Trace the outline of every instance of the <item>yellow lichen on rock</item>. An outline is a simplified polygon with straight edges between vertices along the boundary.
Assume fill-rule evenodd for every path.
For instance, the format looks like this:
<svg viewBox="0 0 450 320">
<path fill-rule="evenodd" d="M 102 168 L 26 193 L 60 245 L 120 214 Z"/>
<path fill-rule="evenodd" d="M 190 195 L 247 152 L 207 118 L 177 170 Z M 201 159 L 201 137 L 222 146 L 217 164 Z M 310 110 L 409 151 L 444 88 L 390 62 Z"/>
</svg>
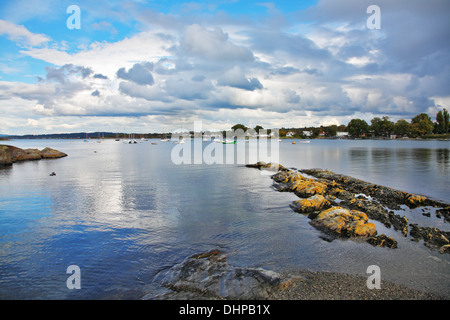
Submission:
<svg viewBox="0 0 450 320">
<path fill-rule="evenodd" d="M 308 213 L 316 211 L 321 210 L 329 206 L 330 206 L 330 202 L 321 195 L 315 195 L 308 198 L 295 201 L 290 205 L 293 210 L 300 213 Z"/>
<path fill-rule="evenodd" d="M 355 210 L 349 210 L 342 207 L 336 206 L 321 212 L 314 221 L 314 224 L 320 227 L 323 227 L 337 234 L 348 237 L 368 237 L 375 236 L 377 232 L 374 224 L 369 222 L 367 215 L 363 212 Z"/>
<path fill-rule="evenodd" d="M 410 195 L 407 199 L 406 201 L 409 206 L 411 206 L 416 207 L 422 205 L 427 198 L 422 196 L 416 195 Z"/>
<path fill-rule="evenodd" d="M 292 188 L 292 190 L 297 196 L 302 197 L 307 197 L 318 194 L 323 195 L 326 191 L 328 186 L 324 183 L 319 182 L 313 179 L 307 178 L 296 180 Z"/>
</svg>

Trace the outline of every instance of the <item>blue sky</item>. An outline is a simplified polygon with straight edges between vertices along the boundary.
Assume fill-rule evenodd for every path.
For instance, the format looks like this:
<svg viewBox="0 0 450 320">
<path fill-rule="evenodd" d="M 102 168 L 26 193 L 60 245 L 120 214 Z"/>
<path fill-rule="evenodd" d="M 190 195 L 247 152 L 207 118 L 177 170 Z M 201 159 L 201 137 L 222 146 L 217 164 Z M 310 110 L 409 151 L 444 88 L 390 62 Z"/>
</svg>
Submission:
<svg viewBox="0 0 450 320">
<path fill-rule="evenodd" d="M 371 119 L 376 116 L 388 116 L 395 121 L 402 118 L 409 119 L 420 112 L 427 112 L 433 119 L 438 110 L 450 106 L 449 0 L 385 0 L 249 1 L 226 0 L 222 1 L 97 1 L 17 0 L 0 2 L 0 133 L 14 134 L 93 131 L 158 132 L 193 126 L 194 121 L 202 121 L 205 129 L 227 129 L 237 123 L 269 128 L 346 124 L 353 118 Z M 381 28 L 377 30 L 367 28 L 367 8 L 376 2 L 380 9 Z M 69 5 L 79 5 L 81 29 L 69 30 L 66 25 Z"/>
</svg>

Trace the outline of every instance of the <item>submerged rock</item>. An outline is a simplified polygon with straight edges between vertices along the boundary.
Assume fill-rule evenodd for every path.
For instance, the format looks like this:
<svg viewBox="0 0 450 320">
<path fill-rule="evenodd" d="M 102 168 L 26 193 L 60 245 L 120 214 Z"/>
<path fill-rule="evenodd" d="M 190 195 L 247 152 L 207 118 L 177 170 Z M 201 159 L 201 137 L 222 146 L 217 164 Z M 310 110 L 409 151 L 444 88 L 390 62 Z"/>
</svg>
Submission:
<svg viewBox="0 0 450 320">
<path fill-rule="evenodd" d="M 254 164 L 247 164 L 246 167 L 261 169 L 265 169 L 275 171 L 287 171 L 288 169 L 279 164 L 275 163 L 268 163 L 261 161 Z"/>
<path fill-rule="evenodd" d="M 147 297 L 145 298 L 166 299 L 187 299 L 191 298 L 218 299 L 268 299 L 275 290 L 277 290 L 282 278 L 278 273 L 260 268 L 250 268 L 230 266 L 227 262 L 226 255 L 219 250 L 213 250 L 208 252 L 197 254 L 187 258 L 182 262 L 167 270 L 163 271 L 156 275 L 154 281 L 169 289 L 169 291 L 156 297 Z"/>
<path fill-rule="evenodd" d="M 377 247 L 384 247 L 393 248 L 397 248 L 397 241 L 392 238 L 385 235 L 386 234 L 382 234 L 380 235 L 375 237 L 371 237 L 366 241 L 370 244 Z"/>
<path fill-rule="evenodd" d="M 450 232 L 442 231 L 435 227 L 422 227 L 416 224 L 411 224 L 410 234 L 413 238 L 414 242 L 415 241 L 423 240 L 425 245 L 426 246 L 431 249 L 438 249 L 440 253 L 450 253 Z"/>
</svg>

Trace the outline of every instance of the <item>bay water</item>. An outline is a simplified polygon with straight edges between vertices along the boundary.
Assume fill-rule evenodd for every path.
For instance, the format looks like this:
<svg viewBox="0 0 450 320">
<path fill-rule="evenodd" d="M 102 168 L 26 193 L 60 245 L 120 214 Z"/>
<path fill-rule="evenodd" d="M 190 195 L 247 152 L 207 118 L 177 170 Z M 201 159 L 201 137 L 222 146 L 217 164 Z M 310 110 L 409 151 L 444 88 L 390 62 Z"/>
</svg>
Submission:
<svg viewBox="0 0 450 320">
<path fill-rule="evenodd" d="M 434 251 L 375 221 L 378 232 L 394 237 L 398 242 L 398 249 L 379 248 L 350 240 L 324 241 L 321 232 L 310 225 L 307 217 L 292 211 L 288 205 L 298 198 L 293 194 L 274 191 L 270 176 L 239 163 L 217 164 L 174 164 L 173 157 L 174 143 L 156 140 L 144 141 L 135 144 L 105 139 L 98 142 L 94 140 L 20 140 L 3 142 L 22 148 L 53 148 L 69 154 L 66 158 L 14 163 L 11 167 L 0 168 L 0 299 L 139 299 L 148 294 L 157 294 L 162 289 L 152 280 L 157 273 L 178 263 L 190 255 L 214 249 L 226 251 L 229 263 L 236 266 L 259 267 L 276 271 L 310 270 L 340 272 L 365 276 L 368 265 L 379 265 L 383 279 L 450 297 L 450 255 Z M 426 196 L 450 203 L 450 141 L 331 140 L 319 139 L 307 142 L 299 140 L 284 140 L 279 143 L 279 163 L 287 167 L 300 169 L 323 168 L 367 181 Z M 432 215 L 426 218 L 420 208 L 404 212 L 410 222 L 450 231 L 449 223 Z M 68 289 L 66 282 L 70 275 L 66 269 L 72 265 L 79 266 L 81 273 L 81 289 Z M 213 142 L 201 143 L 203 149 Z M 194 141 L 186 141 L 186 145 L 193 146 Z"/>
</svg>

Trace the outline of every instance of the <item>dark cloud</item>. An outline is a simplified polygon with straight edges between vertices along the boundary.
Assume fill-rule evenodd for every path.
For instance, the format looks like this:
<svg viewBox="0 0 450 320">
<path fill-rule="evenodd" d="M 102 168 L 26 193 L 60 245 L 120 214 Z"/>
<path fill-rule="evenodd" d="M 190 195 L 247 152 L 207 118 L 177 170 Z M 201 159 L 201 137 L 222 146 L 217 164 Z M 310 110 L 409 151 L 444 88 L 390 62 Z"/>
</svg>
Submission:
<svg viewBox="0 0 450 320">
<path fill-rule="evenodd" d="M 118 78 L 131 81 L 140 85 L 154 85 L 154 79 L 151 73 L 153 69 L 153 63 L 149 62 L 144 62 L 142 63 L 137 63 L 132 66 L 127 72 L 125 68 L 120 68 L 117 72 L 117 76 Z"/>
<path fill-rule="evenodd" d="M 108 79 L 108 77 L 101 74 L 94 74 L 93 78 L 98 79 L 104 79 L 104 80 Z"/>
<path fill-rule="evenodd" d="M 228 71 L 217 79 L 217 84 L 220 86 L 228 86 L 246 90 L 253 91 L 259 89 L 263 89 L 263 86 L 260 81 L 256 78 L 247 78 L 241 69 L 241 68 L 236 66 L 232 69 Z"/>
<path fill-rule="evenodd" d="M 62 84 L 66 82 L 69 75 L 74 74 L 80 74 L 83 79 L 87 77 L 93 73 L 92 69 L 85 67 L 79 66 L 75 66 L 71 64 L 66 64 L 59 68 L 49 66 L 45 67 L 46 73 L 46 81 L 56 81 Z"/>
</svg>

